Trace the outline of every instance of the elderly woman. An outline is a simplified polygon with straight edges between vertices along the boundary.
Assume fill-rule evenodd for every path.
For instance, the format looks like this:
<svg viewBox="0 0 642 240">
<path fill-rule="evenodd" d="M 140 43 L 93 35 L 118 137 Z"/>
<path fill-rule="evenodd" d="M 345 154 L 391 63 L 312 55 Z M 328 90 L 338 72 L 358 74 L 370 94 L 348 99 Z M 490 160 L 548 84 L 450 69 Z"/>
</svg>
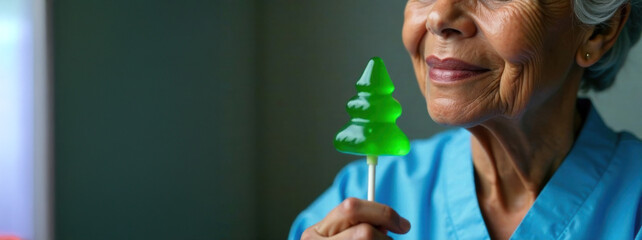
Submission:
<svg viewBox="0 0 642 240">
<path fill-rule="evenodd" d="M 600 91 L 611 85 L 630 48 L 640 38 L 642 0 L 409 0 L 406 6 L 402 40 L 411 57 L 418 82 L 433 120 L 442 124 L 463 127 L 412 144 L 410 155 L 381 160 L 377 185 L 379 203 L 356 199 L 365 195 L 366 187 L 362 179 L 368 173 L 364 163 L 352 164 L 341 171 L 332 187 L 298 217 L 291 230 L 290 239 L 389 239 L 388 235 L 403 239 L 642 239 L 642 142 L 627 132 L 616 133 L 607 127 L 587 99 L 577 99 L 578 90 L 582 88 Z M 641 110 L 640 104 L 632 103 L 629 109 Z"/>
</svg>

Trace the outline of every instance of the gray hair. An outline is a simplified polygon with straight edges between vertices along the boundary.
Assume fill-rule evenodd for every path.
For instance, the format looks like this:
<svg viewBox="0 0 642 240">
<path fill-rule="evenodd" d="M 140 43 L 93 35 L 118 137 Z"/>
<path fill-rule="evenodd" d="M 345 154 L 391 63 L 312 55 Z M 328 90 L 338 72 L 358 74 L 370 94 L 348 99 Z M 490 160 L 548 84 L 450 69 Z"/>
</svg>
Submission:
<svg viewBox="0 0 642 240">
<path fill-rule="evenodd" d="M 590 25 L 597 25 L 596 29 L 607 27 L 606 23 L 624 4 L 631 3 L 631 11 L 628 20 L 614 45 L 600 60 L 590 67 L 585 70 L 582 81 L 582 89 L 587 90 L 601 91 L 610 87 L 613 83 L 618 72 L 623 65 L 631 48 L 640 39 L 642 28 L 642 0 L 573 0 L 575 14 L 582 23 Z"/>
</svg>

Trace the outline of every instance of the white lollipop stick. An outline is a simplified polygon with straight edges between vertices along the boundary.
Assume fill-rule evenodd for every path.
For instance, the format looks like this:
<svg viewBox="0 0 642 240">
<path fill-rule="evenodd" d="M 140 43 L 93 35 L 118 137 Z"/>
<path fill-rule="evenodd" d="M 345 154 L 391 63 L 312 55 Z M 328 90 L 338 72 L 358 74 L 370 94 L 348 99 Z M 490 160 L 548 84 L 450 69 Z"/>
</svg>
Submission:
<svg viewBox="0 0 642 240">
<path fill-rule="evenodd" d="M 369 167 L 368 176 L 368 183 L 367 200 L 370 201 L 374 201 L 375 199 L 375 176 L 377 161 L 378 161 L 377 156 L 372 156 L 368 155 L 367 158 L 367 163 Z"/>
</svg>

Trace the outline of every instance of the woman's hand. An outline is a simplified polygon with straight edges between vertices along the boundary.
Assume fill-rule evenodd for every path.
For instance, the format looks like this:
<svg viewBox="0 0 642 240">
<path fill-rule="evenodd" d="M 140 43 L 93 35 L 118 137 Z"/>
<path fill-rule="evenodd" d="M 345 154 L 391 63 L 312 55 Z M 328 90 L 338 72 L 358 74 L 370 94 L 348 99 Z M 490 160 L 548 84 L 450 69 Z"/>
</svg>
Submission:
<svg viewBox="0 0 642 240">
<path fill-rule="evenodd" d="M 348 198 L 335 208 L 322 220 L 304 231 L 301 238 L 305 240 L 312 239 L 392 239 L 386 235 L 387 231 L 403 234 L 408 232 L 410 228 L 410 224 L 408 220 L 400 217 L 398 213 L 388 206 L 379 203 L 353 198 Z"/>
</svg>

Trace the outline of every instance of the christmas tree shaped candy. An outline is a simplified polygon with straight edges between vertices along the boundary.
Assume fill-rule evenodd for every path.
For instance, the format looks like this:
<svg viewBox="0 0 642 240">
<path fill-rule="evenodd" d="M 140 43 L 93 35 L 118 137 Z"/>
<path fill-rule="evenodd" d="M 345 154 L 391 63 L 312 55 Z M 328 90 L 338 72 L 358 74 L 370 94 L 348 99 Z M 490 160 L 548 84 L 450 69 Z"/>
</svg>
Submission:
<svg viewBox="0 0 642 240">
<path fill-rule="evenodd" d="M 409 151 L 409 140 L 396 124 L 396 119 L 401 115 L 402 109 L 398 101 L 391 96 L 394 86 L 388 74 L 382 59 L 375 57 L 369 61 L 363 74 L 356 84 L 358 94 L 349 100 L 346 107 L 351 119 L 337 134 L 334 141 L 334 146 L 338 151 L 346 153 L 367 156 L 367 162 L 369 166 L 368 200 L 374 201 L 374 187 L 375 167 L 377 163 L 377 156 L 384 155 L 406 155 Z"/>
</svg>

